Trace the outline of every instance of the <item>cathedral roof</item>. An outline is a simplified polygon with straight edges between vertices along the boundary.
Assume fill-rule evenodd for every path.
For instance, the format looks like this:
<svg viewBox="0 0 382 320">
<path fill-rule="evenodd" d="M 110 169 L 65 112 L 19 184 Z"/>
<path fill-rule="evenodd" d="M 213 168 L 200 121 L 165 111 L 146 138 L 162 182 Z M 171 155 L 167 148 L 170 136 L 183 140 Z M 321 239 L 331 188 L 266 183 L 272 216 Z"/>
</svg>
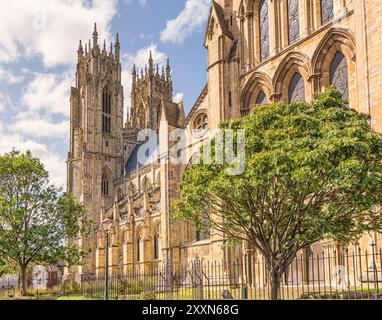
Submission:
<svg viewBox="0 0 382 320">
<path fill-rule="evenodd" d="M 199 108 L 206 96 L 208 92 L 208 85 L 206 84 L 200 94 L 195 103 L 188 114 L 185 120 L 185 124 L 187 127 L 187 125 L 190 121 Z"/>
<path fill-rule="evenodd" d="M 183 126 L 183 124 L 185 117 L 183 103 L 175 103 L 168 101 L 162 101 L 162 107 L 164 116 L 168 123 L 172 126 L 179 127 Z"/>
<path fill-rule="evenodd" d="M 146 142 L 142 142 L 144 143 L 137 144 L 134 149 L 128 161 L 126 162 L 125 167 L 126 174 L 130 174 L 148 165 L 152 164 L 152 157 L 155 151 L 156 150 L 150 150 L 153 148 L 148 148 L 144 147 L 144 146 Z M 139 153 L 141 147 L 143 148 L 141 152 L 145 151 L 144 157 L 143 155 L 142 157 Z"/>
</svg>

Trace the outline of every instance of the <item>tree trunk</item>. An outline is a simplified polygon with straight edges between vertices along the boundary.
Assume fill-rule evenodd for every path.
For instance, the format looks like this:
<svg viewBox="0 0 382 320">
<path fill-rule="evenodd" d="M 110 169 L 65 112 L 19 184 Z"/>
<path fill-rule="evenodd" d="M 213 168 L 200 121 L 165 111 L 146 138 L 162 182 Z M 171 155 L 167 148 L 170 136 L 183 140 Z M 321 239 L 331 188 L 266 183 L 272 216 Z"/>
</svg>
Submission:
<svg viewBox="0 0 382 320">
<path fill-rule="evenodd" d="M 25 266 L 21 266 L 20 269 L 20 292 L 22 296 L 27 296 L 27 278 L 26 280 L 27 274 L 27 267 Z"/>
<path fill-rule="evenodd" d="M 271 270 L 270 275 L 271 296 L 271 299 L 274 300 L 278 300 L 280 297 L 280 291 L 281 277 L 280 273 L 275 270 Z"/>
</svg>

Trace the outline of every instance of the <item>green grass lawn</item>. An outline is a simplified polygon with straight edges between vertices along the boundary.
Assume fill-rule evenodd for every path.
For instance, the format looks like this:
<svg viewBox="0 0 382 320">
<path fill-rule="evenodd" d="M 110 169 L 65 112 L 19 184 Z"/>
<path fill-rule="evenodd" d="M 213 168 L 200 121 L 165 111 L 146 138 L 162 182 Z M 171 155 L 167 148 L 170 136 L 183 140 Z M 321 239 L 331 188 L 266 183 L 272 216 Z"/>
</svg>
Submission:
<svg viewBox="0 0 382 320">
<path fill-rule="evenodd" d="M 222 299 L 223 290 L 228 290 L 233 299 L 243 299 L 243 288 L 239 287 L 234 287 L 204 286 L 202 296 L 200 297 L 201 292 L 194 288 L 188 287 L 177 288 L 172 292 L 156 292 L 144 291 L 131 294 L 122 294 L 117 287 L 111 287 L 109 293 L 109 300 L 192 300 L 198 297 L 208 300 L 218 300 Z M 382 299 L 382 287 L 378 292 L 372 288 L 352 288 L 335 291 L 333 288 L 308 288 L 295 287 L 284 287 L 283 292 L 282 299 L 287 300 L 308 299 L 306 300 L 317 299 Z M 81 288 L 84 290 L 65 291 L 65 295 L 63 288 L 58 287 L 45 290 L 31 290 L 29 296 L 25 297 L 20 296 L 18 290 L 6 290 L 0 291 L 0 300 L 59 300 L 63 301 L 68 300 L 102 300 L 104 291 L 102 287 L 93 288 L 92 290 Z M 269 288 L 247 288 L 247 298 L 250 300 L 269 300 Z"/>
</svg>

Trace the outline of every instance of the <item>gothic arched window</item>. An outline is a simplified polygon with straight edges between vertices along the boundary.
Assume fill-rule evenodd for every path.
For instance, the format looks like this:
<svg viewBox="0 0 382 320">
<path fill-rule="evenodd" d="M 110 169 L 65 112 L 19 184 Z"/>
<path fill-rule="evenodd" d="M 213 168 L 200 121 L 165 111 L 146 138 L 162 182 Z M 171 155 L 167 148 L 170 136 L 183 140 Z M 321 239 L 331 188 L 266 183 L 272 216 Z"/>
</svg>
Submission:
<svg viewBox="0 0 382 320">
<path fill-rule="evenodd" d="M 256 105 L 265 104 L 267 103 L 267 98 L 264 92 L 262 90 L 258 95 L 257 99 L 256 100 Z"/>
<path fill-rule="evenodd" d="M 142 187 L 143 191 L 143 192 L 147 193 L 151 187 L 151 185 L 150 181 L 146 176 L 143 180 L 142 184 L 143 188 Z"/>
<path fill-rule="evenodd" d="M 289 44 L 291 44 L 299 39 L 300 35 L 300 27 L 299 6 L 299 0 L 288 0 L 287 6 L 288 20 L 288 21 Z"/>
<path fill-rule="evenodd" d="M 259 26 L 260 34 L 260 42 L 261 60 L 266 60 L 269 56 L 269 49 L 270 45 L 269 40 L 269 17 L 268 4 L 268 0 L 262 0 L 259 6 L 259 18 L 260 28 Z"/>
<path fill-rule="evenodd" d="M 208 117 L 205 113 L 201 113 L 195 120 L 194 123 L 193 128 L 196 134 L 196 135 L 200 136 L 205 134 L 207 132 L 208 128 Z"/>
<path fill-rule="evenodd" d="M 107 174 L 105 173 L 103 173 L 102 178 L 102 188 L 101 186 L 102 195 L 107 196 L 109 195 L 109 179 Z"/>
<path fill-rule="evenodd" d="M 296 73 L 293 77 L 290 83 L 288 92 L 289 102 L 296 101 L 305 101 L 305 85 L 304 80 L 300 74 Z"/>
<path fill-rule="evenodd" d="M 341 52 L 337 52 L 331 64 L 330 69 L 330 84 L 337 88 L 336 89 L 342 93 L 344 99 L 348 100 L 349 96 L 348 70 L 348 66 L 347 63 L 346 58 Z"/>
<path fill-rule="evenodd" d="M 330 21 L 334 16 L 334 7 L 333 0 L 321 0 L 321 20 L 322 24 L 324 24 Z"/>
<path fill-rule="evenodd" d="M 112 105 L 111 97 L 111 93 L 108 89 L 104 88 L 102 95 L 102 132 L 105 133 L 111 133 L 111 103 Z"/>
</svg>

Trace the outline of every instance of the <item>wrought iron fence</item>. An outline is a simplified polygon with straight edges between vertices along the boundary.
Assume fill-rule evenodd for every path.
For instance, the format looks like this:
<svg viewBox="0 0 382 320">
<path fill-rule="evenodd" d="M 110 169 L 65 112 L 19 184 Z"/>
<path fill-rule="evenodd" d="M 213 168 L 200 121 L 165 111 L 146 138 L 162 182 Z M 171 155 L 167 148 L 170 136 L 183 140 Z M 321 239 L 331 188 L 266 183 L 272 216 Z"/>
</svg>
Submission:
<svg viewBox="0 0 382 320">
<path fill-rule="evenodd" d="M 170 264 L 164 264 L 157 268 L 145 271 L 139 270 L 128 271 L 121 275 L 110 275 L 108 288 L 110 299 L 179 300 L 253 299 L 262 300 L 271 299 L 270 274 L 265 261 L 249 255 L 246 259 L 220 263 L 208 261 L 195 260 L 185 266 L 174 266 Z M 304 299 L 382 299 L 382 252 L 365 252 L 344 250 L 340 252 L 313 254 L 300 253 L 285 271 L 282 277 L 278 298 L 287 300 Z M 104 277 L 83 277 L 81 284 L 81 291 L 83 295 L 92 298 L 102 299 L 104 295 L 106 282 Z"/>
<path fill-rule="evenodd" d="M 62 276 L 55 273 L 46 273 L 48 274 L 38 276 L 28 275 L 26 281 L 27 295 L 24 299 L 43 299 L 55 297 L 60 293 L 65 286 L 62 280 Z M 9 275 L 7 276 L 0 277 L 0 299 L 11 299 L 20 298 L 20 280 L 18 275 Z M 65 293 L 61 293 L 62 296 L 66 295 Z M 77 286 L 80 288 L 80 285 Z"/>
<path fill-rule="evenodd" d="M 227 262 L 204 261 L 197 258 L 186 265 L 178 266 L 167 262 L 156 268 L 141 266 L 147 269 L 140 269 L 128 270 L 122 274 L 113 274 L 109 276 L 107 288 L 109 299 L 128 300 L 207 300 L 230 299 L 246 299 L 267 300 L 271 298 L 270 274 L 265 261 L 259 257 L 248 255 L 244 259 Z M 373 248 L 371 252 L 351 251 L 347 250 L 316 253 L 303 252 L 298 255 L 283 273 L 279 291 L 279 299 L 289 300 L 304 299 L 382 299 L 382 250 L 377 251 Z M 91 299 L 103 299 L 105 295 L 106 281 L 104 277 L 91 277 L 87 276 L 78 281 L 63 280 L 59 277 L 54 281 L 47 279 L 36 282 L 28 281 L 29 291 L 34 299 L 53 299 L 59 296 L 75 296 Z M 12 298 L 17 295 L 18 284 L 14 282 L 0 284 L 0 298 Z"/>
</svg>

